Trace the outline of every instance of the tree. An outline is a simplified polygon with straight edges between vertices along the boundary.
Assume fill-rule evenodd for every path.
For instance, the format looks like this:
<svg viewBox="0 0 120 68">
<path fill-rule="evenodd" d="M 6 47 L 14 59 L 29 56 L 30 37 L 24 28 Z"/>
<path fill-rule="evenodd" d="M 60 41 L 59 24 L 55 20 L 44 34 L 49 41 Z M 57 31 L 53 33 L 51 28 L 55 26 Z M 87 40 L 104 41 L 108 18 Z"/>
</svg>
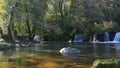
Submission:
<svg viewBox="0 0 120 68">
<path fill-rule="evenodd" d="M 109 0 L 111 1 L 106 1 L 105 4 L 102 8 L 102 10 L 104 14 L 106 20 L 109 21 L 113 21 L 118 23 L 119 25 L 120 21 L 119 19 L 120 13 L 120 8 L 119 10 L 120 6 L 120 1 L 118 0 Z"/>
<path fill-rule="evenodd" d="M 18 5 L 18 3 L 14 0 L 10 1 L 12 0 L 8 0 L 4 2 L 7 3 L 4 7 L 6 11 L 5 15 L 4 13 L 4 18 L 6 18 L 5 22 L 6 21 L 7 24 L 8 22 L 8 27 L 7 25 L 8 31 L 8 35 L 12 38 L 10 39 L 14 39 L 15 38 L 14 33 L 15 32 L 14 29 L 14 24 L 16 17 L 16 15 L 14 13 L 16 12 Z"/>
<path fill-rule="evenodd" d="M 6 10 L 8 15 L 5 16 L 7 16 L 6 19 L 8 23 L 8 36 L 9 34 L 12 38 L 14 36 L 14 32 L 16 32 L 14 31 L 19 32 L 15 30 L 17 30 L 17 29 L 21 30 L 20 29 L 24 30 L 22 32 L 24 31 L 27 32 L 28 35 L 30 40 L 32 40 L 32 39 L 36 33 L 38 28 L 39 29 L 41 30 L 42 29 L 38 27 L 44 25 L 42 24 L 44 21 L 44 16 L 46 8 L 45 5 L 46 7 L 46 1 L 48 0 L 33 0 L 35 1 L 31 0 L 25 0 L 27 1 L 23 0 L 7 0 L 6 3 L 7 1 Z M 20 28 L 20 25 L 23 26 L 21 27 Z M 26 27 L 22 28 L 24 26 Z M 16 24 L 21 24 L 19 25 Z M 25 23 L 27 24 L 24 24 Z"/>
</svg>

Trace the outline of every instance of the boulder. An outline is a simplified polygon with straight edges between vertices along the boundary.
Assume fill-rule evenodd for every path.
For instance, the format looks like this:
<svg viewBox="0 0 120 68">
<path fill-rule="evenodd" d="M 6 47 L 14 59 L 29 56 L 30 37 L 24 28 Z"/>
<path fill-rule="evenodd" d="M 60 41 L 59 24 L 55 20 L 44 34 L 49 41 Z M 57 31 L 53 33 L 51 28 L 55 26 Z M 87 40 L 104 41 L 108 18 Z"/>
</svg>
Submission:
<svg viewBox="0 0 120 68">
<path fill-rule="evenodd" d="M 62 48 L 60 51 L 60 53 L 80 53 L 80 50 L 79 50 L 75 48 L 69 47 L 64 47 L 66 48 Z"/>
<path fill-rule="evenodd" d="M 39 35 L 35 35 L 33 39 L 34 41 L 39 42 L 40 42 L 40 36 Z"/>
<path fill-rule="evenodd" d="M 62 48 L 60 51 L 61 54 L 66 57 L 76 57 L 80 55 L 80 50 L 79 50 L 75 48 L 69 47 L 64 47 L 66 48 Z"/>
</svg>

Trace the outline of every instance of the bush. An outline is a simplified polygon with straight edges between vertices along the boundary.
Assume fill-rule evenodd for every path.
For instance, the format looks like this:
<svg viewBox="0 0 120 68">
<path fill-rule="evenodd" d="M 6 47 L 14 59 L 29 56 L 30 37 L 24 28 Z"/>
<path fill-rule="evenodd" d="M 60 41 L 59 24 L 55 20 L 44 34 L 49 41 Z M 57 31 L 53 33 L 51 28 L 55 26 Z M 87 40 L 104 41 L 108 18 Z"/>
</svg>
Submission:
<svg viewBox="0 0 120 68">
<path fill-rule="evenodd" d="M 90 68 L 120 68 L 120 59 L 107 59 L 105 60 L 95 60 L 93 63 L 92 67 Z"/>
<path fill-rule="evenodd" d="M 114 31 L 119 29 L 118 24 L 116 22 L 110 21 L 109 22 L 97 23 L 95 21 L 93 29 L 94 33 L 104 32 L 109 31 Z"/>
</svg>

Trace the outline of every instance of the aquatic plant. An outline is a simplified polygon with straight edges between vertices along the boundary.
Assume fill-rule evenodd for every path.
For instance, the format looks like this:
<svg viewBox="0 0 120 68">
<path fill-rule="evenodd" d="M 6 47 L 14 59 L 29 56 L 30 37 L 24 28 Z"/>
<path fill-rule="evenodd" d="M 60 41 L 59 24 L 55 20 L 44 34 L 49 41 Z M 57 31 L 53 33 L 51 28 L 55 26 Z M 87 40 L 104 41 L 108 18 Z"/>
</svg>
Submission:
<svg viewBox="0 0 120 68">
<path fill-rule="evenodd" d="M 99 60 L 100 59 L 96 60 L 93 62 L 93 64 L 91 68 L 120 68 L 120 59 L 105 59 Z"/>
</svg>

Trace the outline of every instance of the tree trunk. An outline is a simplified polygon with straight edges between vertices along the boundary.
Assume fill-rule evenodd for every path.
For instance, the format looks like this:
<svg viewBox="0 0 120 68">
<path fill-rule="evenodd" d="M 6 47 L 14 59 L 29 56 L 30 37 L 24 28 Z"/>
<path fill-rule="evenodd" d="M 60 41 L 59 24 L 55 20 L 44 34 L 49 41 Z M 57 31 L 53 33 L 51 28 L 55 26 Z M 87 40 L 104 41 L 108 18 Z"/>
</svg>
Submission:
<svg viewBox="0 0 120 68">
<path fill-rule="evenodd" d="M 30 40 L 34 39 L 30 36 L 32 36 L 31 28 L 30 27 L 30 22 L 28 18 L 28 7 L 26 5 L 26 14 L 27 12 L 26 19 L 26 23 L 28 31 L 28 35 L 29 39 Z"/>
<path fill-rule="evenodd" d="M 26 19 L 26 23 L 28 31 L 29 40 L 32 40 L 31 34 L 32 35 L 31 33 L 29 21 L 30 20 Z"/>
<path fill-rule="evenodd" d="M 8 34 L 11 39 L 13 39 L 12 32 L 13 27 L 14 29 L 13 23 L 13 19 L 14 11 L 14 7 L 12 7 L 12 10 L 10 14 L 10 21 L 8 27 Z"/>
<path fill-rule="evenodd" d="M 2 28 L 0 26 L 0 40 L 2 38 L 3 34 Z"/>
</svg>

